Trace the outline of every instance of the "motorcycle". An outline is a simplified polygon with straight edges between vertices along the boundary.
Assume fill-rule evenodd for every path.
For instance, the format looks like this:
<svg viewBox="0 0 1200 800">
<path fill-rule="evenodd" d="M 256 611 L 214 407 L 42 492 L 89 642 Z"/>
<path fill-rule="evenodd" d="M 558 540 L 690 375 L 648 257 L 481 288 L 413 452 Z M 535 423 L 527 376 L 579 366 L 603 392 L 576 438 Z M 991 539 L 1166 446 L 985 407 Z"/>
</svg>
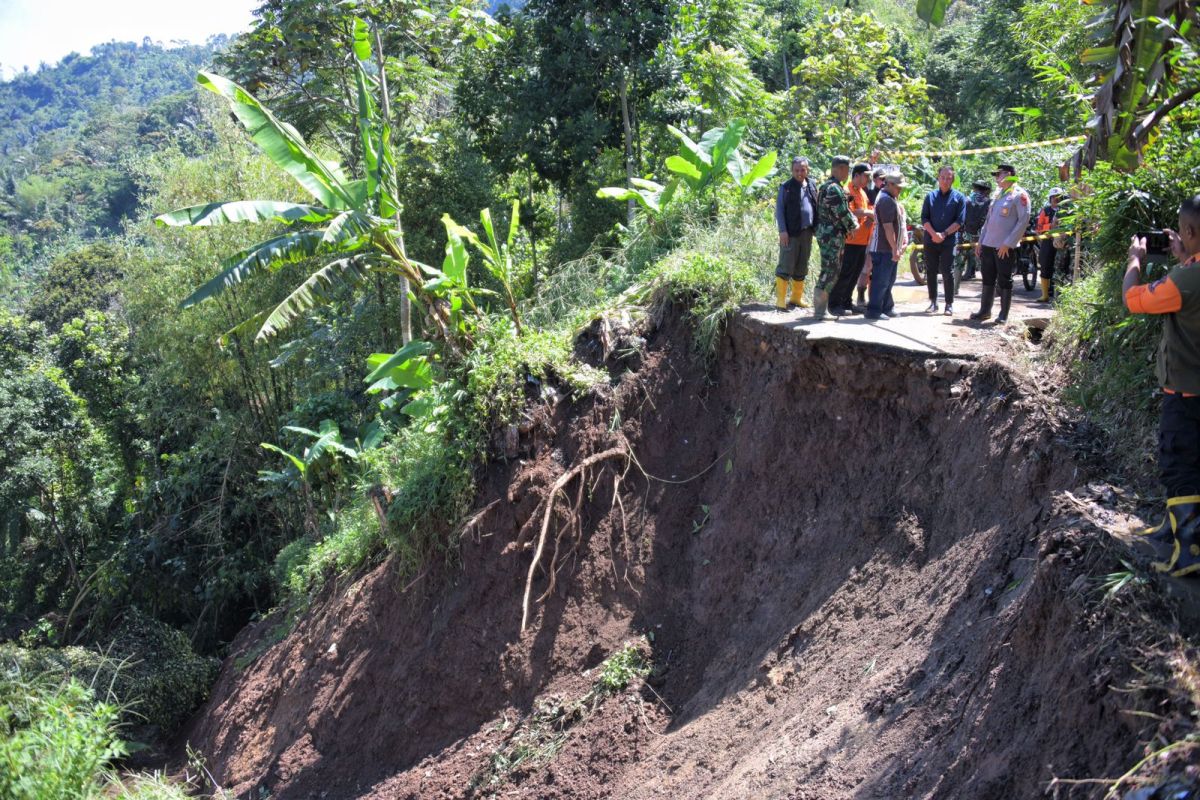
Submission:
<svg viewBox="0 0 1200 800">
<path fill-rule="evenodd" d="M 1025 291 L 1032 291 L 1039 288 L 1038 240 L 1028 240 L 1021 242 L 1018 248 L 1016 266 L 1014 271 L 1020 274 Z M 1027 231 L 1027 236 L 1034 236 L 1036 232 L 1036 221 L 1033 221 Z"/>
</svg>

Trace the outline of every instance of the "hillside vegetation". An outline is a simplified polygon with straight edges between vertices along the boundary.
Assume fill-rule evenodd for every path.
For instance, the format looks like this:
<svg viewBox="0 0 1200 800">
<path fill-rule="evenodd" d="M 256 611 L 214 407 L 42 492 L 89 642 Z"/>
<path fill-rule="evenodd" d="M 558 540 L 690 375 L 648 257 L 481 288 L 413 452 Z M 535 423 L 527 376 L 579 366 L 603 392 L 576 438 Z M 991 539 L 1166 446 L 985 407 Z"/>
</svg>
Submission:
<svg viewBox="0 0 1200 800">
<path fill-rule="evenodd" d="M 576 335 L 590 325 L 622 330 L 667 296 L 686 307 L 699 355 L 711 358 L 728 317 L 741 303 L 765 297 L 775 255 L 771 202 L 793 154 L 808 155 L 820 175 L 831 156 L 1034 142 L 1083 132 L 1106 68 L 1091 47 L 1108 43 L 1113 26 L 1086 22 L 1116 10 L 1050 0 L 956 1 L 938 28 L 919 21 L 913 3 L 750 0 L 483 3 L 287 0 L 262 5 L 250 32 L 183 49 L 112 43 L 0 84 L 0 643 L 0 693 L 29 699 L 20 707 L 0 701 L 0 729 L 82 736 L 92 759 L 62 767 L 62 796 L 95 797 L 104 771 L 126 753 L 122 737 L 164 741 L 212 682 L 212 665 L 246 624 L 282 607 L 293 622 L 326 587 L 390 558 L 404 584 L 457 557 L 458 534 L 486 462 L 503 456 L 529 402 L 581 397 L 620 378 L 579 360 Z M 1115 292 L 1130 232 L 1169 224 L 1180 197 L 1200 187 L 1200 111 L 1192 100 L 1179 103 L 1139 147 L 1142 165 L 1120 164 L 1117 139 L 1079 187 L 1084 277 L 1061 293 L 1052 351 L 1070 370 L 1069 398 L 1105 432 L 1132 484 L 1153 493 L 1146 439 L 1154 424 L 1151 368 L 1155 323 L 1127 319 Z M 141 645 L 121 645 L 143 622 L 172 645 L 159 669 L 171 680 L 95 682 L 101 652 L 118 665 Z M 1166 76 L 1142 103 L 1196 86 L 1195 21 L 1177 24 Z M 1039 203 L 1073 150 L 1051 145 L 1008 155 Z M 937 174 L 935 158 L 905 159 L 910 218 Z M 28 735 L 5 764 L 28 775 L 45 741 Z M 961 183 L 990 172 L 994 155 L 956 159 Z M 160 715 L 161 698 L 138 696 L 148 686 L 172 686 L 180 706 Z M 30 782 L 12 790 L 18 798 L 48 796 Z M 176 792 L 151 779 L 131 791 Z"/>
</svg>

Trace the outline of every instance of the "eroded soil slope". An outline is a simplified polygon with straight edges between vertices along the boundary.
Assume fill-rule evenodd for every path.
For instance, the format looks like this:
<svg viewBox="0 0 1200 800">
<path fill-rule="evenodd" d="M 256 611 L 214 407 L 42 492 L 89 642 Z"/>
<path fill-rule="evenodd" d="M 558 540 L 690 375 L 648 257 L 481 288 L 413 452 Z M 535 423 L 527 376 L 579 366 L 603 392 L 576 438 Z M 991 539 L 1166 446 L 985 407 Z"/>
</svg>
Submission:
<svg viewBox="0 0 1200 800">
<path fill-rule="evenodd" d="M 521 432 L 516 459 L 494 458 L 481 483 L 475 520 L 462 534 L 461 562 L 402 583 L 386 564 L 348 586 L 333 587 L 286 637 L 247 665 L 277 620 L 245 632 L 210 701 L 188 734 L 218 779 L 241 797 L 329 797 L 1011 798 L 1041 796 L 1051 778 L 1118 775 L 1138 758 L 1139 718 L 1120 713 L 1134 701 L 1112 690 L 1129 672 L 1088 601 L 1095 539 L 1055 494 L 1086 482 L 1067 455 L 1043 399 L 1030 395 L 999 364 L 913 358 L 798 337 L 742 319 L 732 323 L 713 365 L 698 363 L 680 322 L 650 333 L 647 351 L 612 389 L 580 401 L 538 406 Z M 521 600 L 532 551 L 513 542 L 538 536 L 541 502 L 555 479 L 590 455 L 623 447 L 637 459 L 608 458 L 568 485 L 550 528 L 548 550 L 562 531 L 555 589 L 521 634 Z M 607 699 L 589 695 L 599 663 L 629 640 L 643 641 L 654 667 L 646 683 Z M 1095 786 L 1061 787 L 1061 797 L 1093 795 Z M 533 584 L 535 599 L 549 584 L 543 570 Z"/>
</svg>

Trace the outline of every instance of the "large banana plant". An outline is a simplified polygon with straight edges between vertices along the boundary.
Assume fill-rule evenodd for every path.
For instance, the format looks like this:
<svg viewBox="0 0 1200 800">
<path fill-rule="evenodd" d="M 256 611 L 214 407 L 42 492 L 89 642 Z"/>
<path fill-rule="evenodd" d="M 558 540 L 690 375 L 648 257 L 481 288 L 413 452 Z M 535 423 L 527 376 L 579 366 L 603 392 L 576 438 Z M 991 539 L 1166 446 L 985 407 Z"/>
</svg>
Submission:
<svg viewBox="0 0 1200 800">
<path fill-rule="evenodd" d="M 734 119 L 727 126 L 712 129 L 704 133 L 699 142 L 694 141 L 680 130 L 672 126 L 667 128 L 680 142 L 678 154 L 666 158 L 665 167 L 673 175 L 665 185 L 650 180 L 633 178 L 631 187 L 604 187 L 598 190 L 597 197 L 622 201 L 633 200 L 647 213 L 653 217 L 659 216 L 676 196 L 679 183 L 684 183 L 696 194 L 716 185 L 725 177 L 731 178 L 744 195 L 765 184 L 776 165 L 777 151 L 769 151 L 753 163 L 748 163 L 742 156 L 740 148 L 746 129 L 746 122 Z"/>
<path fill-rule="evenodd" d="M 742 120 L 733 120 L 727 126 L 712 129 L 704 133 L 699 142 L 695 142 L 684 133 L 673 126 L 668 126 L 668 130 L 680 141 L 679 153 L 666 159 L 666 169 L 682 178 L 694 192 L 700 192 L 719 181 L 727 172 L 744 193 L 762 184 L 773 169 L 777 158 L 776 151 L 770 151 L 748 168 L 740 156 L 740 146 L 748 124 Z"/>
<path fill-rule="evenodd" d="M 319 259 L 324 262 L 280 302 L 242 322 L 229 333 L 240 333 L 258 325 L 257 338 L 261 340 L 280 331 L 317 305 L 329 301 L 341 289 L 360 285 L 373 273 L 396 274 L 407 281 L 418 300 L 423 300 L 442 336 L 451 337 L 448 292 L 466 292 L 465 274 L 461 281 L 447 281 L 441 271 L 407 258 L 397 217 L 400 206 L 390 126 L 371 95 L 380 85 L 368 69 L 372 53 L 368 25 L 360 19 L 355 19 L 353 48 L 356 64 L 357 124 L 365 177 L 350 180 L 339 167 L 319 157 L 292 126 L 280 120 L 245 89 L 230 80 L 208 72 L 199 72 L 198 84 L 228 100 L 234 116 L 270 160 L 293 177 L 314 200 L 312 204 L 262 200 L 235 200 L 183 208 L 155 218 L 158 225 L 199 227 L 244 222 L 277 222 L 288 226 L 284 232 L 225 259 L 218 274 L 191 293 L 181 304 L 184 308 L 203 302 L 263 271 L 273 271 L 285 265 Z"/>
<path fill-rule="evenodd" d="M 1159 124 L 1174 110 L 1200 93 L 1200 84 L 1193 79 L 1190 85 L 1178 85 L 1174 78 L 1180 66 L 1194 62 L 1196 57 L 1196 14 L 1194 3 L 1178 0 L 1095 0 L 1095 6 L 1108 7 L 1103 13 L 1112 15 L 1112 37 L 1109 43 L 1086 50 L 1082 55 L 1083 63 L 1109 68 L 1106 78 L 1093 98 L 1094 115 L 1088 124 L 1088 141 L 1085 148 L 1085 163 L 1092 167 L 1098 159 L 1106 159 L 1119 169 L 1130 170 L 1140 165 L 1141 151 Z"/>
</svg>

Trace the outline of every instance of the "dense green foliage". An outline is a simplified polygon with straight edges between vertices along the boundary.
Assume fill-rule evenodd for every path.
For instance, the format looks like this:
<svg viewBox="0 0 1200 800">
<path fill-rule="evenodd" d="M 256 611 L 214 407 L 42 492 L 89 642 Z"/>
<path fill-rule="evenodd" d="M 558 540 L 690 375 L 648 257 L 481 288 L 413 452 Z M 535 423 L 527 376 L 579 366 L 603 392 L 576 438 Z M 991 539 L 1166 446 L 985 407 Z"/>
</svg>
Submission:
<svg viewBox="0 0 1200 800">
<path fill-rule="evenodd" d="M 0 85 L 0 296 L 22 302 L 45 266 L 59 254 L 69 255 L 81 239 L 118 233 L 123 222 L 135 209 L 138 194 L 127 164 L 135 152 L 150 152 L 181 132 L 194 129 L 199 121 L 191 90 L 196 69 L 207 64 L 226 40 L 220 36 L 207 43 L 166 49 L 156 44 L 108 43 L 94 47 L 90 55 L 71 54 L 55 65 L 24 72 Z"/>
<path fill-rule="evenodd" d="M 224 49 L 109 45 L 0 85 L 0 217 L 0 638 L 20 641 L 0 648 L 1 690 L 27 699 L 0 724 L 20 733 L 3 757 L 34 764 L 34 737 L 69 737 L 80 759 L 55 770 L 64 796 L 90 796 L 103 763 L 121 755 L 122 714 L 99 700 L 112 699 L 166 733 L 203 698 L 217 655 L 250 618 L 286 604 L 293 615 L 330 580 L 389 558 L 408 581 L 435 559 L 453 559 L 456 530 L 472 504 L 476 473 L 527 402 L 553 394 L 580 397 L 609 375 L 574 358 L 576 335 L 598 317 L 629 320 L 670 303 L 692 315 L 700 358 L 713 354 L 729 313 L 766 292 L 775 253 L 770 198 L 792 154 L 808 154 L 819 177 L 831 154 L 1028 141 L 1083 131 L 1097 78 L 1078 56 L 1091 43 L 1080 4 L 1043 0 L 949 3 L 939 29 L 918 23 L 913 4 L 870 0 L 538 1 L 488 17 L 482 3 L 273 0 L 261 6 L 255 26 Z M 1100 165 L 1079 188 L 1078 217 L 1087 221 L 1086 278 L 1064 291 L 1053 340 L 1075 371 L 1070 396 L 1139 454 L 1153 414 L 1148 355 L 1157 331 L 1152 321 L 1127 318 L 1116 297 L 1125 240 L 1138 226 L 1169 224 L 1178 199 L 1200 184 L 1195 106 L 1184 103 L 1157 129 L 1144 166 L 1132 173 Z M 1070 150 L 1053 147 L 1006 155 L 1039 203 Z M 904 201 L 915 205 L 939 166 L 928 159 L 902 165 L 916 184 Z M 960 184 L 989 172 L 991 157 L 958 160 Z M 404 335 L 403 280 L 411 284 L 413 343 Z M 98 653 L 113 642 L 126 667 L 113 671 Z M 1181 64 L 1173 73 L 1182 86 L 1195 77 Z"/>
</svg>

